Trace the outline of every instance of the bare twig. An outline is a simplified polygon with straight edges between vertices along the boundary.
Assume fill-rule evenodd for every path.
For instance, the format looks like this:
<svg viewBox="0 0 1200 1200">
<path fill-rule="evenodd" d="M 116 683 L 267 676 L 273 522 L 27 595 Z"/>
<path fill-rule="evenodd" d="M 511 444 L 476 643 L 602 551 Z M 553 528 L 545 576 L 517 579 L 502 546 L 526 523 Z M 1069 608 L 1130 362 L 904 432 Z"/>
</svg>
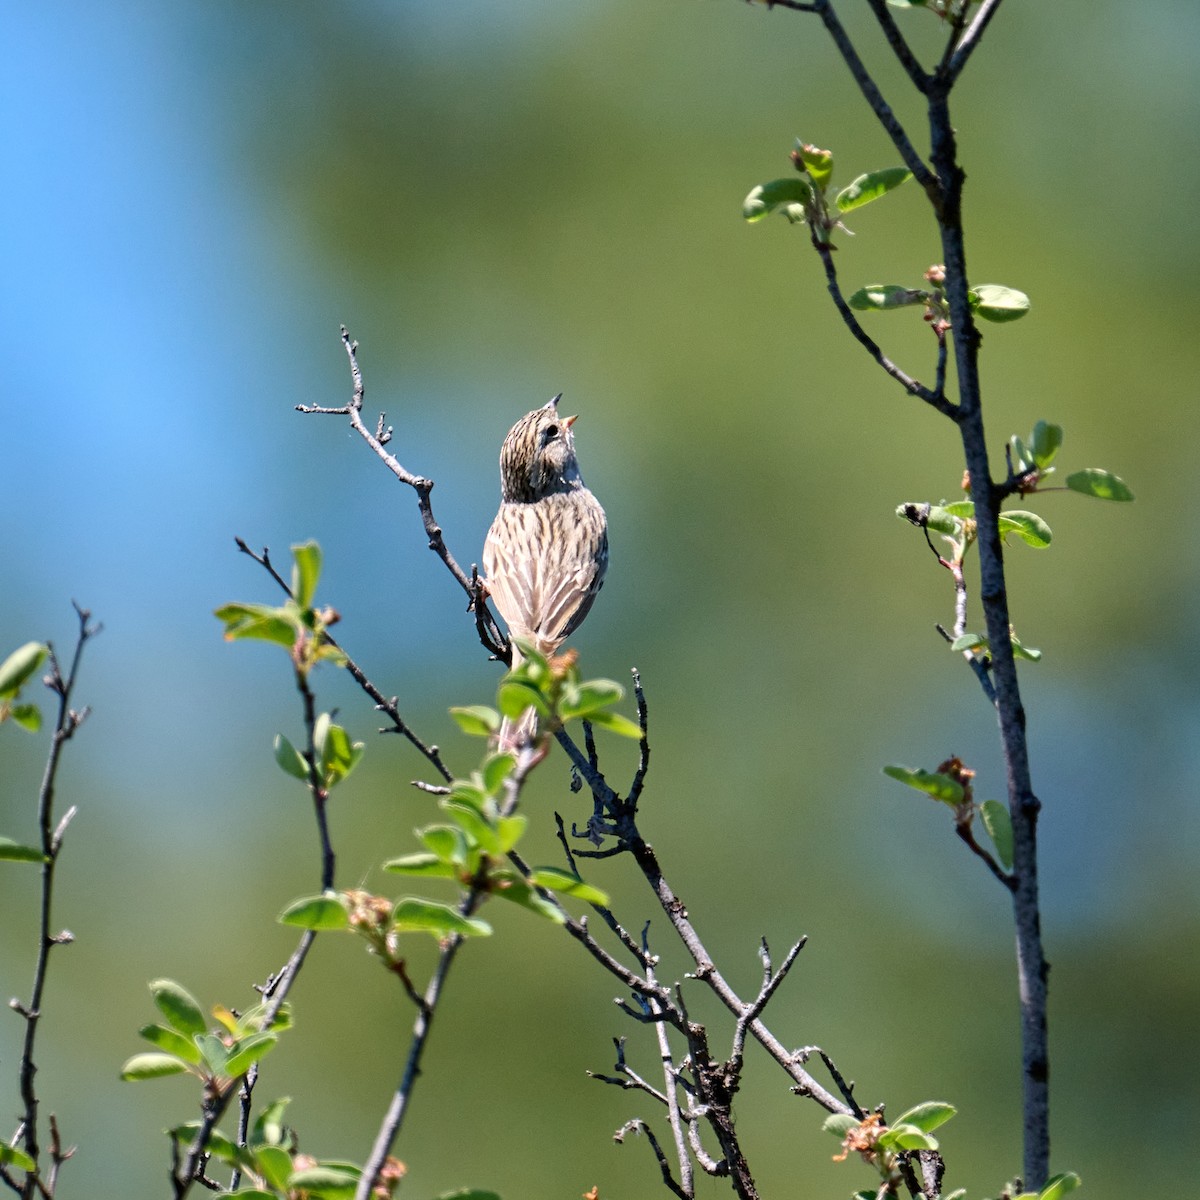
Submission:
<svg viewBox="0 0 1200 1200">
<path fill-rule="evenodd" d="M 447 782 L 453 777 L 441 758 L 438 746 L 426 743 L 418 737 L 400 714 L 396 697 L 386 698 L 356 662 L 334 638 L 326 631 L 323 635 L 325 641 L 340 651 L 345 658 L 345 667 L 361 688 L 373 701 L 377 710 L 382 711 L 392 722 L 391 728 L 385 731 L 402 735 L 426 758 Z M 239 550 L 262 566 L 288 596 L 292 595 L 290 586 L 271 562 L 268 548 L 264 547 L 261 554 L 253 552 L 243 538 L 236 537 L 235 542 Z"/>
<path fill-rule="evenodd" d="M 443 533 L 434 516 L 430 497 L 435 481 L 408 471 L 385 447 L 391 436 L 390 428 L 384 431 L 382 415 L 377 430 L 372 433 L 363 422 L 361 413 L 365 390 L 362 373 L 357 358 L 358 346 L 343 325 L 341 329 L 342 341 L 349 359 L 353 386 L 352 400 L 343 407 L 327 407 L 312 405 L 296 405 L 296 411 L 309 414 L 339 415 L 348 417 L 352 427 L 366 442 L 399 481 L 412 488 L 417 496 L 419 510 L 430 547 L 451 573 L 466 594 L 471 606 L 475 609 L 477 630 L 486 648 L 501 659 L 507 654 L 507 641 L 482 599 L 476 574 L 468 575 L 458 563 L 445 543 Z M 478 608 L 483 603 L 486 615 L 479 615 Z"/>
<path fill-rule="evenodd" d="M 57 716 L 38 795 L 37 817 L 42 855 L 40 886 L 38 946 L 29 1003 L 12 1005 L 26 1021 L 19 1068 L 19 1088 L 23 1112 L 19 1139 L 35 1166 L 18 1189 L 23 1197 L 52 1196 L 59 1167 L 68 1155 L 62 1155 L 55 1118 L 51 1116 L 51 1164 L 43 1177 L 40 1156 L 39 1100 L 36 1089 L 36 1043 L 52 948 L 74 940 L 70 933 L 53 931 L 53 901 L 56 870 L 63 834 L 74 811 L 73 807 L 57 824 L 53 813 L 58 772 L 65 746 L 89 715 L 89 709 L 74 710 L 70 706 L 85 645 L 102 630 L 91 624 L 91 613 L 75 604 L 78 627 L 73 654 L 65 674 L 52 645 L 48 645 L 49 672 L 43 682 L 57 696 Z"/>
</svg>

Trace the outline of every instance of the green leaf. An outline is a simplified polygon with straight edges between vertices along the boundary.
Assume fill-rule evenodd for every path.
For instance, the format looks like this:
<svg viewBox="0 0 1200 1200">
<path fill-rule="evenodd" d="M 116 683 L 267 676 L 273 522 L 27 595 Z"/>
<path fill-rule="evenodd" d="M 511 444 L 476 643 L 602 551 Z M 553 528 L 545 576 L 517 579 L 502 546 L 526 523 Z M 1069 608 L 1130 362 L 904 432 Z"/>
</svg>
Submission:
<svg viewBox="0 0 1200 1200">
<path fill-rule="evenodd" d="M 795 153 L 815 185 L 823 192 L 832 176 L 833 170 L 833 156 L 831 152 L 803 142 L 798 139 Z"/>
<path fill-rule="evenodd" d="M 278 1041 L 278 1036 L 275 1032 L 263 1031 L 241 1040 L 231 1047 L 225 1069 L 225 1073 L 232 1078 L 236 1078 L 244 1074 L 252 1064 L 259 1061 Z"/>
<path fill-rule="evenodd" d="M 1073 473 L 1066 478 L 1065 483 L 1067 487 L 1080 493 L 1098 498 L 1119 501 L 1132 501 L 1134 496 L 1130 489 L 1118 476 L 1102 469 L 1088 468 Z"/>
<path fill-rule="evenodd" d="M 506 855 L 517 845 L 524 833 L 528 823 L 528 818 L 520 814 L 498 818 L 496 825 L 496 855 Z"/>
<path fill-rule="evenodd" d="M 599 679 L 578 685 L 567 690 L 563 700 L 559 707 L 559 715 L 564 720 L 581 717 L 587 717 L 622 700 L 625 693 L 621 685 L 611 680 Z"/>
<path fill-rule="evenodd" d="M 279 608 L 263 605 L 235 604 L 226 605 L 214 611 L 214 615 L 225 624 L 225 640 L 250 639 L 263 640 L 280 644 L 290 649 L 302 635 L 304 630 L 299 611 L 293 603 Z"/>
<path fill-rule="evenodd" d="M 823 1131 L 831 1134 L 840 1139 L 844 1138 L 852 1130 L 858 1127 L 862 1123 L 850 1114 L 835 1113 L 826 1118 L 821 1127 Z"/>
<path fill-rule="evenodd" d="M 1068 1193 L 1081 1186 L 1081 1179 L 1075 1172 L 1066 1172 L 1054 1175 L 1039 1194 L 1038 1200 L 1059 1200 Z"/>
<path fill-rule="evenodd" d="M 252 1156 L 236 1144 L 219 1129 L 214 1129 L 210 1132 L 207 1148 L 208 1152 L 220 1161 L 245 1168 L 253 1166 Z M 190 1145 L 200 1127 L 199 1121 L 189 1121 L 168 1131 L 174 1140 L 183 1145 Z"/>
<path fill-rule="evenodd" d="M 40 730 L 42 722 L 41 712 L 36 705 L 29 703 L 11 706 L 7 715 L 20 726 L 30 732 L 36 733 Z"/>
<path fill-rule="evenodd" d="M 319 1165 L 312 1167 L 307 1167 L 292 1173 L 288 1182 L 289 1189 L 308 1193 L 311 1197 L 323 1200 L 342 1200 L 353 1197 L 361 1172 L 344 1167 L 336 1168 L 326 1165 Z"/>
<path fill-rule="evenodd" d="M 976 649 L 986 650 L 989 648 L 987 638 L 977 633 L 965 633 L 952 641 L 949 648 L 953 652 L 961 652 Z"/>
<path fill-rule="evenodd" d="M 17 843 L 6 837 L 0 837 L 0 861 L 17 861 L 41 863 L 46 861 L 46 855 L 39 849 Z"/>
<path fill-rule="evenodd" d="M 991 799 L 983 802 L 980 806 L 980 813 L 985 828 L 997 852 L 998 858 L 1005 869 L 1011 870 L 1013 865 L 1013 833 L 1010 814 L 1006 806 L 999 801 Z"/>
<path fill-rule="evenodd" d="M 321 771 L 326 787 L 332 788 L 349 775 L 361 759 L 365 750 L 365 744 L 361 742 L 351 742 L 348 734 L 344 728 L 329 721 L 322 730 L 324 736 L 318 741 L 314 735 L 314 740 L 321 748 Z"/>
<path fill-rule="evenodd" d="M 915 789 L 926 793 L 935 799 L 953 806 L 961 803 L 963 796 L 963 786 L 956 780 L 942 773 L 928 772 L 923 769 L 914 770 L 898 765 L 890 765 L 883 768 L 885 774 Z"/>
<path fill-rule="evenodd" d="M 1010 441 L 1014 463 L 1014 469 L 1019 472 L 1027 470 L 1035 465 L 1033 453 L 1019 436 L 1013 434 Z"/>
<path fill-rule="evenodd" d="M 512 678 L 505 680 L 500 686 L 497 699 L 498 706 L 503 715 L 512 719 L 518 718 L 531 706 L 542 716 L 548 715 L 549 709 L 540 691 L 528 683 Z"/>
<path fill-rule="evenodd" d="M 1019 319 L 1029 311 L 1030 303 L 1028 296 L 1022 292 L 1002 285 L 985 284 L 969 290 L 968 297 L 970 307 L 975 314 L 986 320 L 997 323 L 1003 323 Z"/>
<path fill-rule="evenodd" d="M 1044 548 L 1049 545 L 1053 535 L 1046 522 L 1037 514 L 1021 510 L 1007 510 L 1000 513 L 998 518 L 999 530 L 1002 538 L 1013 532 L 1029 546 L 1036 548 Z"/>
<path fill-rule="evenodd" d="M 930 1132 L 946 1122 L 956 1115 L 957 1109 L 948 1103 L 931 1101 L 919 1104 L 900 1115 L 893 1125 L 908 1124 L 926 1132 Z"/>
<path fill-rule="evenodd" d="M 170 1029 L 157 1025 L 148 1025 L 139 1030 L 139 1036 L 148 1041 L 160 1050 L 194 1065 L 199 1063 L 201 1057 L 193 1039 Z"/>
<path fill-rule="evenodd" d="M 848 212 L 876 200 L 905 182 L 910 178 L 912 173 L 907 167 L 897 166 L 878 170 L 861 175 L 837 195 L 836 204 L 840 212 Z"/>
<path fill-rule="evenodd" d="M 292 1171 L 292 1156 L 279 1145 L 264 1145 L 255 1149 L 254 1158 L 258 1171 L 270 1186 L 281 1192 L 286 1191 Z M 246 1192 L 237 1192 L 239 1198 L 246 1196 Z"/>
<path fill-rule="evenodd" d="M 1040 420 L 1034 426 L 1031 436 L 1029 448 L 1032 452 L 1033 464 L 1044 470 L 1052 462 L 1063 442 L 1063 430 L 1061 426 Z"/>
<path fill-rule="evenodd" d="M 418 832 L 421 840 L 432 853 L 443 862 L 462 866 L 467 860 L 467 846 L 462 830 L 451 826 L 439 825 L 426 828 Z"/>
<path fill-rule="evenodd" d="M 208 1025 L 200 1005 L 190 993 L 177 982 L 167 979 L 159 979 L 150 982 L 149 986 L 155 1004 L 163 1014 L 172 1028 L 189 1037 L 207 1032 Z"/>
<path fill-rule="evenodd" d="M 500 714 L 493 708 L 488 708 L 481 704 L 474 704 L 468 708 L 450 708 L 450 714 L 458 723 L 458 728 L 474 738 L 488 738 L 500 728 Z"/>
<path fill-rule="evenodd" d="M 449 1193 L 444 1193 L 435 1200 L 502 1200 L 498 1193 L 470 1188 L 466 1188 Z"/>
<path fill-rule="evenodd" d="M 902 1150 L 938 1150 L 938 1142 L 934 1137 L 914 1125 L 897 1123 L 881 1135 L 877 1143 L 880 1148 Z"/>
<path fill-rule="evenodd" d="M 27 1172 L 32 1172 L 37 1170 L 35 1161 L 24 1151 L 0 1140 L 0 1165 L 11 1166 Z"/>
<path fill-rule="evenodd" d="M 184 1073 L 187 1069 L 186 1064 L 174 1055 L 148 1052 L 132 1056 L 126 1062 L 121 1070 L 120 1079 L 127 1081 L 135 1081 Z"/>
<path fill-rule="evenodd" d="M 587 719 L 593 725 L 630 739 L 640 740 L 642 736 L 642 731 L 639 725 L 623 715 L 605 711 L 592 713 Z"/>
<path fill-rule="evenodd" d="M 813 200 L 812 187 L 808 180 L 798 175 L 772 181 L 755 187 L 743 201 L 742 214 L 746 222 L 760 221 L 774 211 L 792 206 L 798 206 L 802 212 Z"/>
<path fill-rule="evenodd" d="M 302 609 L 310 609 L 313 605 L 314 597 L 322 566 L 322 552 L 318 543 L 312 540 L 291 547 L 294 559 L 292 578 L 292 594 L 297 605 Z"/>
<path fill-rule="evenodd" d="M 592 904 L 606 906 L 609 902 L 609 897 L 605 892 L 588 884 L 566 871 L 556 868 L 540 868 L 533 871 L 531 877 L 536 885 L 568 895 Z"/>
<path fill-rule="evenodd" d="M 298 751 L 285 735 L 277 734 L 274 740 L 273 748 L 275 760 L 284 772 L 302 781 L 308 781 L 308 765 L 302 754 Z"/>
<path fill-rule="evenodd" d="M 925 303 L 928 294 L 918 289 L 911 289 L 892 284 L 872 284 L 861 288 L 848 298 L 849 307 L 858 310 L 886 310 Z"/>
<path fill-rule="evenodd" d="M 973 520 L 975 516 L 975 506 L 972 500 L 962 500 L 949 503 L 942 506 L 944 511 L 951 516 L 964 520 Z"/>
<path fill-rule="evenodd" d="M 284 1097 L 272 1101 L 255 1120 L 250 1140 L 252 1146 L 278 1146 L 284 1142 L 285 1130 L 283 1115 L 291 1099 Z"/>
<path fill-rule="evenodd" d="M 224 1191 L 215 1194 L 222 1200 L 230 1196 L 236 1196 L 237 1200 L 279 1200 L 279 1192 L 285 1190 L 286 1183 L 273 1192 L 255 1188 L 247 1189 L 241 1188 L 235 1193 Z M 266 1174 L 262 1170 L 259 1174 Z"/>
<path fill-rule="evenodd" d="M 416 898 L 405 898 L 398 901 L 393 911 L 393 924 L 399 932 L 427 932 L 441 939 L 455 935 L 464 936 L 486 936 L 492 933 L 491 927 L 482 920 L 464 917 L 450 906 Z"/>
<path fill-rule="evenodd" d="M 277 919 L 280 923 L 314 931 L 342 930 L 348 928 L 348 911 L 342 897 L 330 895 L 319 895 L 300 899 L 288 906 Z"/>
<path fill-rule="evenodd" d="M 229 1056 L 229 1049 L 218 1034 L 207 1033 L 196 1037 L 196 1043 L 202 1057 L 202 1066 L 210 1075 L 217 1076 L 224 1075 Z"/>
<path fill-rule="evenodd" d="M 923 524 L 930 530 L 948 537 L 955 537 L 962 533 L 962 522 L 956 515 L 952 514 L 947 506 L 921 504 L 914 502 L 907 502 L 898 506 L 895 511 L 897 516 L 919 527 Z"/>
<path fill-rule="evenodd" d="M 1042 650 L 1030 647 L 1025 647 L 1015 636 L 1010 633 L 1010 640 L 1015 658 L 1036 662 L 1041 660 L 1042 656 Z"/>
<path fill-rule="evenodd" d="M 484 764 L 482 774 L 484 787 L 488 795 L 496 795 L 506 783 L 516 763 L 516 756 L 507 752 L 490 754 Z"/>
<path fill-rule="evenodd" d="M 537 914 L 558 924 L 564 924 L 566 917 L 562 910 L 554 903 L 541 895 L 513 870 L 495 871 L 489 878 L 493 895 L 522 906 Z"/>
<path fill-rule="evenodd" d="M 458 876 L 458 870 L 454 864 L 430 853 L 415 853 L 386 861 L 383 865 L 385 870 L 403 875 L 427 877 L 454 878 Z"/>
<path fill-rule="evenodd" d="M 441 801 L 441 806 L 460 827 L 472 841 L 483 849 L 485 853 L 494 856 L 501 856 L 500 843 L 496 828 L 474 805 L 448 798 Z"/>
<path fill-rule="evenodd" d="M 11 653 L 0 666 L 0 699 L 10 699 L 16 696 L 20 689 L 38 669 L 47 656 L 48 648 L 44 643 L 30 641 Z"/>
</svg>

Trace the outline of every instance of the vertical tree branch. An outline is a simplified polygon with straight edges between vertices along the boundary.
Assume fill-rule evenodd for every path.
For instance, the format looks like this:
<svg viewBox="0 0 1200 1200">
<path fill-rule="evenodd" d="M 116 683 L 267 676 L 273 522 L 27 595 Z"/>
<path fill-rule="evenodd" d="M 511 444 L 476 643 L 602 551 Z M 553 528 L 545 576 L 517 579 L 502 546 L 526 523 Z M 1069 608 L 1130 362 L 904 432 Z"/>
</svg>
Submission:
<svg viewBox="0 0 1200 1200">
<path fill-rule="evenodd" d="M 101 630 L 89 624 L 91 613 L 75 605 L 79 628 L 69 670 L 64 674 L 52 646 L 49 650 L 50 670 L 45 683 L 58 698 L 56 722 L 38 796 L 38 823 L 42 855 L 37 958 L 28 1005 L 14 1005 L 26 1021 L 19 1071 L 19 1087 L 23 1111 L 21 1139 L 25 1150 L 38 1169 L 27 1174 L 20 1193 L 28 1200 L 36 1194 L 52 1195 L 58 1165 L 63 1159 L 56 1128 L 52 1122 L 54 1162 L 49 1184 L 41 1179 L 39 1113 L 39 1101 L 35 1085 L 36 1068 L 36 1042 L 48 972 L 50 954 L 54 946 L 71 942 L 72 936 L 68 931 L 53 932 L 53 897 L 57 862 L 65 830 L 75 811 L 73 806 L 57 824 L 53 816 L 57 776 L 65 746 L 86 718 L 89 709 L 73 710 L 70 705 L 85 644 Z"/>
<path fill-rule="evenodd" d="M 1024 1178 L 1026 1186 L 1041 1189 L 1049 1175 L 1047 965 L 1041 943 L 1036 831 L 1040 804 L 1033 790 L 1025 729 L 1026 720 L 1013 653 L 999 517 L 1001 494 L 991 479 L 983 417 L 978 357 L 981 338 L 968 302 L 968 278 L 962 218 L 963 173 L 957 161 L 957 148 L 948 105 L 949 82 L 939 81 L 931 90 L 929 106 L 932 159 L 943 190 L 939 219 L 959 389 L 958 422 L 975 505 L 980 569 L 980 591 L 993 665 L 992 669 L 1014 839 L 1014 907 L 1021 1016 L 1024 1129 Z"/>
</svg>

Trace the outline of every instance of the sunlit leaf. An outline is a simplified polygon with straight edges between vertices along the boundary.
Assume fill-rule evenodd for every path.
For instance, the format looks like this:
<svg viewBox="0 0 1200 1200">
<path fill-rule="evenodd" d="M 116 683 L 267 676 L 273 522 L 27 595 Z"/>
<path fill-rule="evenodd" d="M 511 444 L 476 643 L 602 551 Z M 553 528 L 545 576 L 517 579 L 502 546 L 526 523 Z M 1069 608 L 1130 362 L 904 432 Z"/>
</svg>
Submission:
<svg viewBox="0 0 1200 1200">
<path fill-rule="evenodd" d="M 287 907 L 278 918 L 280 923 L 314 931 L 331 930 L 340 930 L 348 928 L 348 913 L 345 902 L 340 896 L 318 895 L 297 900 Z"/>
<path fill-rule="evenodd" d="M 294 600 L 301 609 L 308 609 L 312 607 L 316 589 L 322 567 L 322 550 L 316 541 L 311 540 L 291 547 L 294 560 L 292 576 L 292 592 Z"/>
<path fill-rule="evenodd" d="M 207 1032 L 208 1025 L 200 1005 L 183 986 L 170 979 L 157 979 L 149 984 L 154 1002 L 166 1018 L 171 1027 L 188 1037 Z"/>
<path fill-rule="evenodd" d="M 756 187 L 749 193 L 743 203 L 743 217 L 749 222 L 757 222 L 783 206 L 798 205 L 803 208 L 812 202 L 812 187 L 808 180 L 798 175 L 774 180 Z"/>
<path fill-rule="evenodd" d="M 953 806 L 961 803 L 963 796 L 963 786 L 956 780 L 945 774 L 918 769 L 914 770 L 900 765 L 890 765 L 883 768 L 885 774 L 915 789 L 923 792 L 938 800 Z"/>
<path fill-rule="evenodd" d="M 1088 468 L 1070 474 L 1064 481 L 1067 487 L 1080 493 L 1098 498 L 1119 501 L 1132 501 L 1134 496 L 1130 489 L 1118 476 L 1102 469 Z"/>
<path fill-rule="evenodd" d="M 539 886 L 576 898 L 591 904 L 606 906 L 610 899 L 605 892 L 585 882 L 566 871 L 556 868 L 540 868 L 532 872 L 532 881 Z"/>
<path fill-rule="evenodd" d="M 835 1113 L 826 1118 L 821 1127 L 823 1131 L 831 1134 L 840 1139 L 844 1138 L 852 1130 L 858 1127 L 862 1123 L 850 1114 Z"/>
<path fill-rule="evenodd" d="M 27 703 L 12 706 L 8 711 L 9 717 L 20 726 L 30 732 L 35 733 L 41 729 L 42 719 L 40 709 L 35 704 Z"/>
<path fill-rule="evenodd" d="M 1081 1186 L 1082 1181 L 1075 1172 L 1066 1172 L 1054 1175 L 1039 1194 L 1038 1200 L 1059 1200 L 1070 1192 Z"/>
<path fill-rule="evenodd" d="M 482 920 L 465 917 L 452 907 L 417 898 L 406 898 L 398 901 L 393 911 L 393 924 L 399 932 L 427 932 L 441 939 L 454 935 L 464 936 L 486 936 L 492 933 L 491 927 Z"/>
<path fill-rule="evenodd" d="M 823 192 L 832 176 L 833 170 L 833 156 L 831 152 L 797 140 L 796 154 L 815 185 Z"/>
<path fill-rule="evenodd" d="M 500 715 L 493 709 L 483 706 L 472 706 L 468 707 L 452 707 L 449 712 L 461 729 L 469 735 L 486 737 L 498 732 L 501 722 Z"/>
<path fill-rule="evenodd" d="M 1011 870 L 1013 865 L 1013 833 L 1010 814 L 1006 806 L 999 801 L 991 799 L 983 802 L 980 806 L 980 813 L 985 828 L 996 850 L 1000 862 L 1007 870 Z"/>
<path fill-rule="evenodd" d="M 30 846 L 19 844 L 6 837 L 0 837 L 0 861 L 12 861 L 41 863 L 46 861 L 46 856 L 41 850 Z"/>
<path fill-rule="evenodd" d="M 139 1030 L 139 1036 L 148 1041 L 159 1050 L 193 1064 L 199 1063 L 201 1056 L 193 1038 L 185 1036 L 177 1031 L 156 1025 L 148 1025 Z"/>
<path fill-rule="evenodd" d="M 253 1063 L 257 1062 L 278 1043 L 278 1035 L 273 1032 L 264 1031 L 250 1036 L 240 1041 L 231 1047 L 224 1072 L 229 1076 L 235 1078 L 245 1073 Z"/>
<path fill-rule="evenodd" d="M 458 874 L 458 868 L 452 863 L 429 853 L 415 853 L 386 861 L 383 865 L 385 870 L 395 873 L 412 876 L 426 877 L 455 878 Z"/>
<path fill-rule="evenodd" d="M 273 748 L 275 760 L 284 772 L 306 782 L 308 778 L 308 765 L 302 754 L 297 750 L 285 735 L 279 734 L 275 736 Z"/>
<path fill-rule="evenodd" d="M 874 201 L 902 184 L 911 177 L 911 171 L 905 167 L 897 166 L 878 170 L 861 175 L 839 193 L 836 199 L 837 208 L 842 212 L 848 212 Z"/>
<path fill-rule="evenodd" d="M 1028 545 L 1035 548 L 1044 548 L 1050 544 L 1052 533 L 1047 523 L 1037 514 L 1021 510 L 1006 510 L 998 515 L 999 533 L 1004 537 L 1013 532 Z"/>
<path fill-rule="evenodd" d="M 1063 429 L 1059 425 L 1040 420 L 1035 425 L 1032 432 L 1029 447 L 1032 453 L 1034 465 L 1043 470 L 1052 462 L 1063 442 Z"/>
<path fill-rule="evenodd" d="M 848 298 L 849 307 L 858 310 L 887 310 L 925 303 L 928 294 L 918 289 L 910 289 L 896 284 L 872 284 L 859 289 Z"/>
<path fill-rule="evenodd" d="M 24 1151 L 0 1140 L 0 1165 L 11 1166 L 27 1172 L 33 1172 L 37 1170 L 35 1161 Z"/>
<path fill-rule="evenodd" d="M 11 653 L 0 666 L 0 699 L 9 699 L 15 696 L 29 679 L 38 669 L 47 657 L 48 648 L 44 643 L 30 641 Z"/>
<path fill-rule="evenodd" d="M 910 1124 L 926 1132 L 930 1132 L 955 1116 L 958 1109 L 947 1103 L 930 1101 L 916 1105 L 900 1115 L 895 1121 L 893 1125 Z"/>
<path fill-rule="evenodd" d="M 594 712 L 587 718 L 594 726 L 605 729 L 620 736 L 636 740 L 640 740 L 642 736 L 642 731 L 639 725 L 623 715 L 607 711 Z"/>
<path fill-rule="evenodd" d="M 1030 303 L 1028 296 L 1021 291 L 1001 285 L 985 284 L 971 289 L 968 293 L 968 300 L 973 312 L 983 319 L 998 323 L 1008 322 L 1021 318 L 1029 311 Z"/>
<path fill-rule="evenodd" d="M 133 1056 L 126 1061 L 121 1070 L 120 1079 L 127 1081 L 134 1081 L 168 1076 L 183 1073 L 187 1070 L 186 1064 L 176 1057 L 168 1054 L 147 1052 Z"/>
</svg>

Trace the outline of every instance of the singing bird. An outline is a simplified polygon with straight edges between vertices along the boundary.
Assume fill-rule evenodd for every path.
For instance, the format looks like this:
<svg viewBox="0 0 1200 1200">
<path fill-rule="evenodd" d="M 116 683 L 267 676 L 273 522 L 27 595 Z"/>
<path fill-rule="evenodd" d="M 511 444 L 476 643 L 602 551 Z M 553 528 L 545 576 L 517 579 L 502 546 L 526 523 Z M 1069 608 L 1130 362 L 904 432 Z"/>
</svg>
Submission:
<svg viewBox="0 0 1200 1200">
<path fill-rule="evenodd" d="M 603 508 L 583 482 L 575 452 L 572 427 L 577 417 L 561 417 L 556 410 L 562 394 L 519 419 L 504 439 L 500 452 L 501 504 L 484 543 L 483 562 L 487 589 L 508 627 L 510 638 L 528 641 L 543 655 L 551 656 L 586 617 L 602 585 L 608 561 L 607 523 Z M 533 734 L 537 725 L 530 712 L 516 724 L 506 721 L 500 736 L 500 747 L 510 749 Z M 520 654 L 513 644 L 513 668 L 519 666 Z"/>
</svg>

